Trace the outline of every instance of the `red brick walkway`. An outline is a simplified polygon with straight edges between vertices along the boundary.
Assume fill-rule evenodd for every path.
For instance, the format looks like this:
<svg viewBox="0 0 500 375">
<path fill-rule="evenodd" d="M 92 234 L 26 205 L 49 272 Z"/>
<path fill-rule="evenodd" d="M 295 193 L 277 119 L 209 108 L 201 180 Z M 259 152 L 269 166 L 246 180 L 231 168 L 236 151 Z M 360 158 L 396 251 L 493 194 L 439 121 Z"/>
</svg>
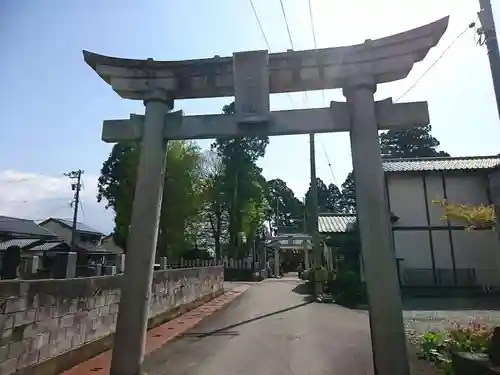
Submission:
<svg viewBox="0 0 500 375">
<path fill-rule="evenodd" d="M 247 290 L 251 285 L 240 285 L 228 291 L 222 295 L 164 324 L 152 329 L 147 332 L 147 338 L 145 350 L 146 354 L 149 354 L 181 334 L 192 328 L 199 323 L 206 317 L 219 310 Z M 60 374 L 62 375 L 105 375 L 109 373 L 112 350 L 109 350 Z"/>
</svg>

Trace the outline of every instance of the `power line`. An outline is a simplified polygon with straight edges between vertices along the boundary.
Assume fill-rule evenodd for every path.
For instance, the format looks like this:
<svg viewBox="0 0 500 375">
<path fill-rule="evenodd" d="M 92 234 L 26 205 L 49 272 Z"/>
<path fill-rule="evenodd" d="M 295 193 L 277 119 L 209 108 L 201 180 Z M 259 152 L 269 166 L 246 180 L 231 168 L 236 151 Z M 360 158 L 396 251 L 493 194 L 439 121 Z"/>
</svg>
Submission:
<svg viewBox="0 0 500 375">
<path fill-rule="evenodd" d="M 284 0 L 279 0 L 280 2 L 281 7 L 283 16 L 285 23 L 289 40 L 292 50 L 294 50 L 294 46 L 292 38 L 288 21 L 284 6 L 283 1 Z"/>
<path fill-rule="evenodd" d="M 309 13 L 310 19 L 310 23 L 312 32 L 314 47 L 316 49 L 318 49 L 313 14 L 311 0 L 308 0 Z M 321 146 L 324 152 L 334 183 L 337 184 L 337 183 L 333 170 L 328 153 L 325 146 L 323 141 L 322 141 L 321 137 L 317 137 L 320 141 Z M 326 107 L 326 100 L 324 92 L 324 88 L 321 91 L 323 103 L 323 106 Z"/>
<path fill-rule="evenodd" d="M 294 45 L 293 40 L 290 29 L 289 24 L 284 5 L 283 0 L 279 0 L 281 5 L 282 13 L 284 20 L 290 45 L 292 50 L 294 50 Z M 307 94 L 308 93 L 303 91 L 302 93 L 302 97 L 305 108 L 309 106 L 309 102 Z M 288 94 L 291 101 L 291 96 L 289 92 Z"/>
<path fill-rule="evenodd" d="M 269 42 L 266 35 L 262 24 L 259 16 L 254 5 L 253 0 L 249 0 L 252 9 L 255 17 L 260 29 L 261 33 L 266 45 L 269 52 L 270 54 L 272 51 Z M 293 101 L 291 96 L 290 93 L 287 93 L 290 103 L 293 107 Z"/>
<path fill-rule="evenodd" d="M 313 14 L 312 9 L 311 0 L 308 0 L 309 13 L 310 17 L 310 24 L 311 24 L 313 40 L 315 48 L 317 48 L 317 42 L 316 35 L 315 31 Z"/>
<path fill-rule="evenodd" d="M 320 142 L 326 158 L 327 159 L 327 163 L 329 167 L 332 176 L 333 181 L 337 186 L 338 182 L 335 177 L 333 170 L 328 153 L 322 139 L 319 136 L 319 140 Z"/>
<path fill-rule="evenodd" d="M 85 212 L 83 204 L 83 200 L 81 199 L 80 198 L 79 205 L 80 203 L 80 208 L 82 212 L 83 219 L 85 220 Z"/>
<path fill-rule="evenodd" d="M 318 48 L 315 29 L 313 13 L 312 9 L 311 0 L 308 0 L 309 13 L 310 19 L 310 23 L 312 31 L 312 34 L 314 46 L 315 49 L 319 49 Z M 326 107 L 326 101 L 324 91 L 324 89 L 321 90 L 323 105 L 324 106 Z"/>
<path fill-rule="evenodd" d="M 461 32 L 453 40 L 438 57 L 410 87 L 400 96 L 394 101 L 395 103 L 399 101 L 418 85 L 419 83 L 426 75 L 441 59 L 452 46 L 470 29 L 475 28 L 475 21 L 471 23 Z"/>
<path fill-rule="evenodd" d="M 290 43 L 291 48 L 292 50 L 296 49 L 294 47 L 293 38 L 292 38 L 290 29 L 284 5 L 283 0 L 280 0 L 280 3 L 285 24 L 289 41 Z M 308 100 L 307 93 L 303 92 L 302 93 L 302 97 L 305 107 L 308 107 Z M 289 92 L 288 94 L 291 102 L 292 102 L 291 96 Z"/>
<path fill-rule="evenodd" d="M 269 51 L 270 52 L 271 52 L 271 48 L 267 38 L 263 27 L 257 12 L 253 2 L 253 0 L 249 0 L 251 6 L 256 19 L 267 47 Z"/>
<path fill-rule="evenodd" d="M 280 4 L 289 40 L 292 50 L 294 49 L 294 45 L 287 16 L 284 5 L 283 0 L 280 0 Z M 269 51 L 271 53 L 271 49 L 263 27 L 255 7 L 252 0 L 250 2 L 253 12 L 261 31 L 263 37 L 265 41 Z M 309 7 L 310 18 L 313 36 L 314 47 L 317 49 L 317 42 L 315 30 L 314 25 L 314 20 L 312 11 L 311 0 L 308 1 Z M 326 149 L 320 137 L 319 138 L 320 142 L 326 158 L 333 180 L 335 184 L 337 183 L 329 157 Z M 304 103 L 307 108 L 308 105 L 308 97 L 306 92 L 302 92 L 303 96 Z M 323 105 L 326 106 L 326 101 L 324 91 L 325 90 L 321 90 L 322 94 L 323 101 Z M 291 96 L 288 92 L 288 96 L 291 102 L 292 102 Z"/>
</svg>

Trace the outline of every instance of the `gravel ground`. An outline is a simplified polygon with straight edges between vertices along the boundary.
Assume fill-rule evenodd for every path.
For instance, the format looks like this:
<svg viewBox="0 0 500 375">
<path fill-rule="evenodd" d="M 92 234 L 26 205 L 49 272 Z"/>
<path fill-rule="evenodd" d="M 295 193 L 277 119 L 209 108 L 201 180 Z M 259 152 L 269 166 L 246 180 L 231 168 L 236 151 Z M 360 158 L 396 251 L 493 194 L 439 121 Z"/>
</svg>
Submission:
<svg viewBox="0 0 500 375">
<path fill-rule="evenodd" d="M 472 322 L 476 322 L 482 324 L 493 327 L 500 324 L 500 302 L 493 299 L 460 299 L 440 300 L 438 299 L 418 300 L 405 301 L 406 308 L 403 314 L 408 337 L 413 338 L 424 332 L 431 330 L 444 330 L 451 327 L 453 323 L 457 323 L 461 325 L 467 325 Z"/>
</svg>

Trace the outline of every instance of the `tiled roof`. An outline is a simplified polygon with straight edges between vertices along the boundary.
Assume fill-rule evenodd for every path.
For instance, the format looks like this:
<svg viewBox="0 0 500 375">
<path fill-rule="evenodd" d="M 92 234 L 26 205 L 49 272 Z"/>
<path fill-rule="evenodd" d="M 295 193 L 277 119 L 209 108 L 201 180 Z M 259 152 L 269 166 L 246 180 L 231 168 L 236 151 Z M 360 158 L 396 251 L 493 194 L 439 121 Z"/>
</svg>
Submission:
<svg viewBox="0 0 500 375">
<path fill-rule="evenodd" d="M 40 239 L 33 238 L 31 239 L 13 239 L 3 242 L 0 243 L 0 250 L 6 250 L 8 247 L 13 246 L 18 246 L 22 249 L 35 243 L 40 241 Z"/>
<path fill-rule="evenodd" d="M 423 158 L 393 159 L 388 159 L 383 161 L 383 168 L 385 172 L 403 172 L 436 171 L 448 171 L 471 170 L 491 169 L 500 166 L 500 156 L 484 156 L 482 157 L 445 157 Z"/>
<path fill-rule="evenodd" d="M 55 234 L 40 226 L 35 223 L 34 221 L 30 220 L 4 216 L 0 216 L 0 233 L 18 234 L 23 235 L 43 237 L 56 237 Z"/>
<path fill-rule="evenodd" d="M 92 234 L 104 236 L 105 235 L 101 232 L 83 223 L 79 222 L 76 223 L 76 228 L 78 232 Z M 73 223 L 72 220 L 57 218 L 49 218 L 39 223 L 42 225 L 47 222 L 51 220 L 58 222 L 63 225 L 67 227 L 72 228 Z"/>
<path fill-rule="evenodd" d="M 343 233 L 347 231 L 348 224 L 354 224 L 356 221 L 356 214 L 345 214 L 323 213 L 318 214 L 318 229 L 319 233 Z"/>
<path fill-rule="evenodd" d="M 32 251 L 45 251 L 50 250 L 62 244 L 62 242 L 48 242 L 41 244 L 33 247 L 33 248 L 29 249 Z"/>
<path fill-rule="evenodd" d="M 78 243 L 76 244 L 80 249 L 84 250 L 89 253 L 95 253 L 112 254 L 113 252 L 99 245 L 96 245 L 98 246 L 88 243 Z"/>
</svg>

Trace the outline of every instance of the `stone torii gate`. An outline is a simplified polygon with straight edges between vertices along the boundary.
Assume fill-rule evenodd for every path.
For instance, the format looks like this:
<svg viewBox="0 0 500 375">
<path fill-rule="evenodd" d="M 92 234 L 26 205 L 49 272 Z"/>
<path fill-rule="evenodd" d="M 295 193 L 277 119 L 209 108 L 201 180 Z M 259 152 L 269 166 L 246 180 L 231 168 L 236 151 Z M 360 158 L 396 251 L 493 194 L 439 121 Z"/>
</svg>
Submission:
<svg viewBox="0 0 500 375">
<path fill-rule="evenodd" d="M 84 51 L 84 58 L 88 65 L 123 98 L 144 101 L 145 116 L 131 115 L 130 119 L 104 121 L 102 139 L 107 142 L 141 140 L 142 144 L 128 246 L 129 250 L 122 288 L 110 375 L 137 375 L 141 373 L 151 284 L 165 169 L 167 140 L 261 135 L 279 135 L 350 131 L 356 190 L 357 206 L 370 311 L 371 335 L 375 372 L 380 375 L 409 375 L 396 264 L 393 251 L 389 215 L 385 199 L 381 156 L 377 137 L 380 130 L 429 124 L 428 108 L 425 102 L 395 104 L 389 99 L 379 102 L 373 101 L 377 84 L 398 80 L 406 77 L 416 62 L 423 60 L 429 50 L 437 44 L 449 24 L 447 17 L 433 23 L 402 33 L 352 46 L 270 54 L 265 51 L 235 53 L 232 57 L 216 57 L 208 59 L 177 61 L 132 60 L 103 56 Z M 269 94 L 335 88 L 342 88 L 347 103 L 332 102 L 330 108 L 269 112 Z M 181 111 L 170 113 L 175 99 L 203 98 L 235 96 L 236 115 L 183 116 Z"/>
</svg>

